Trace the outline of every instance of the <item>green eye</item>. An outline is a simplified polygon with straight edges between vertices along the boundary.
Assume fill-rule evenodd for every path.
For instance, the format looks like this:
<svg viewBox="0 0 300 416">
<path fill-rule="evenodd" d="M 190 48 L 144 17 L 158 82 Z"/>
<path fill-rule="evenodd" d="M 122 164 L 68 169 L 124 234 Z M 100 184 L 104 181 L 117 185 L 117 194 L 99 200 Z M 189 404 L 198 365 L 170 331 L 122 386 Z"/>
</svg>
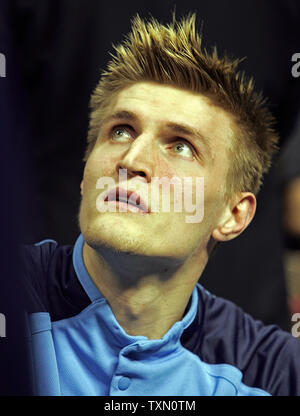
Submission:
<svg viewBox="0 0 300 416">
<path fill-rule="evenodd" d="M 116 127 L 118 128 L 113 129 L 112 136 L 113 139 L 125 139 L 123 138 L 127 139 L 131 138 L 131 136 L 127 129 L 120 127 Z"/>
<path fill-rule="evenodd" d="M 173 147 L 175 153 L 182 155 L 186 157 L 190 157 L 193 156 L 193 153 L 190 147 L 187 143 L 183 142 L 177 142 Z"/>
<path fill-rule="evenodd" d="M 182 143 L 179 143 L 175 145 L 174 148 L 176 153 L 179 152 L 181 152 L 184 147 Z"/>
</svg>

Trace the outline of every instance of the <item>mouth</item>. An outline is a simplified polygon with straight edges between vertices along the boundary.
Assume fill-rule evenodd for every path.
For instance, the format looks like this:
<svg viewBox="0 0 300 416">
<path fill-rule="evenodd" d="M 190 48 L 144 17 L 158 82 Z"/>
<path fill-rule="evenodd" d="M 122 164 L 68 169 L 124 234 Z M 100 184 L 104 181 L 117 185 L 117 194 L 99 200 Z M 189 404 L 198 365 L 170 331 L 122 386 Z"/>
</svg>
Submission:
<svg viewBox="0 0 300 416">
<path fill-rule="evenodd" d="M 143 199 L 136 193 L 132 191 L 123 188 L 117 187 L 108 192 L 103 202 L 114 202 L 127 207 L 129 211 L 134 212 L 149 213 L 150 211 L 147 205 Z M 130 209 L 129 207 L 134 207 L 134 209 Z"/>
</svg>

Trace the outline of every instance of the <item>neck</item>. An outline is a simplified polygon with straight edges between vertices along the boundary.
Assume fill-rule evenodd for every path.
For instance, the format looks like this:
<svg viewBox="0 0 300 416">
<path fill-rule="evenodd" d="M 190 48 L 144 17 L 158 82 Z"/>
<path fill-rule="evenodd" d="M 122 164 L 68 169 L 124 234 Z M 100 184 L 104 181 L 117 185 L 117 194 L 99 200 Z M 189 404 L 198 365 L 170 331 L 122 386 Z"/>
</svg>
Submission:
<svg viewBox="0 0 300 416">
<path fill-rule="evenodd" d="M 170 329 L 173 324 L 182 318 L 194 287 L 198 280 L 207 262 L 207 253 L 198 254 L 185 261 L 177 261 L 173 259 L 157 258 L 133 255 L 122 253 L 107 249 L 92 248 L 85 242 L 83 248 L 83 259 L 88 272 L 98 289 L 107 300 L 118 322 L 129 335 L 143 335 L 151 339 L 159 339 Z"/>
</svg>

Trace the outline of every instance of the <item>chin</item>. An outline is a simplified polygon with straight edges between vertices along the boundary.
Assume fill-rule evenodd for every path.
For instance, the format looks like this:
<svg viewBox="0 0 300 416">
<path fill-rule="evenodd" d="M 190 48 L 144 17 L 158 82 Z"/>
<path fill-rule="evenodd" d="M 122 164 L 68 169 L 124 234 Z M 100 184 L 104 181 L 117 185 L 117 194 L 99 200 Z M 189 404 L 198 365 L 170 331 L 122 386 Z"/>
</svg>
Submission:
<svg viewBox="0 0 300 416">
<path fill-rule="evenodd" d="M 107 249 L 118 252 L 122 252 L 130 254 L 140 254 L 147 255 L 147 241 L 145 241 L 145 236 L 131 228 L 126 230 L 126 226 L 121 229 L 115 224 L 105 224 L 104 221 L 97 221 L 85 226 L 80 223 L 81 232 L 87 244 L 95 250 Z"/>
<path fill-rule="evenodd" d="M 136 223 L 129 220 L 124 221 L 123 218 L 118 218 L 105 214 L 89 219 L 80 211 L 79 223 L 81 232 L 85 241 L 90 247 L 100 252 L 102 248 L 120 253 L 150 257 L 162 257 L 172 259 L 186 259 L 191 253 L 194 247 L 189 247 L 191 244 L 185 244 L 180 237 L 180 244 L 178 244 L 178 233 L 172 237 L 165 229 L 159 232 L 161 227 L 156 227 L 156 230 L 142 227 L 140 223 Z"/>
</svg>

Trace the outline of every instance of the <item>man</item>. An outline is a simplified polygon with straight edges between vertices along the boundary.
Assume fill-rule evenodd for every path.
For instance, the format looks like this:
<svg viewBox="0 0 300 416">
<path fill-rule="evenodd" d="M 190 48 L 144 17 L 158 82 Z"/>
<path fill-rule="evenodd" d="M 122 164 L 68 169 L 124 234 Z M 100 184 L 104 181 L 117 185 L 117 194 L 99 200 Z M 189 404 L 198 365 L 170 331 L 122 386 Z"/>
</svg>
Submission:
<svg viewBox="0 0 300 416">
<path fill-rule="evenodd" d="M 36 394 L 55 395 L 279 395 L 300 393 L 299 355 L 300 347 L 299 341 L 275 326 L 264 326 L 231 303 L 206 292 L 197 282 L 216 244 L 234 239 L 249 225 L 255 213 L 257 193 L 264 173 L 268 169 L 278 138 L 272 126 L 273 118 L 264 106 L 261 96 L 253 92 L 253 83 L 237 72 L 238 61 L 218 57 L 216 50 L 211 54 L 201 49 L 201 39 L 195 30 L 195 14 L 165 27 L 153 19 L 146 23 L 137 16 L 127 39 L 116 48 L 116 54 L 103 74 L 91 100 L 92 111 L 81 191 L 82 199 L 79 215 L 80 235 L 74 247 L 60 246 L 50 239 L 22 249 L 30 297 L 29 323 L 32 336 L 33 369 Z"/>
</svg>

